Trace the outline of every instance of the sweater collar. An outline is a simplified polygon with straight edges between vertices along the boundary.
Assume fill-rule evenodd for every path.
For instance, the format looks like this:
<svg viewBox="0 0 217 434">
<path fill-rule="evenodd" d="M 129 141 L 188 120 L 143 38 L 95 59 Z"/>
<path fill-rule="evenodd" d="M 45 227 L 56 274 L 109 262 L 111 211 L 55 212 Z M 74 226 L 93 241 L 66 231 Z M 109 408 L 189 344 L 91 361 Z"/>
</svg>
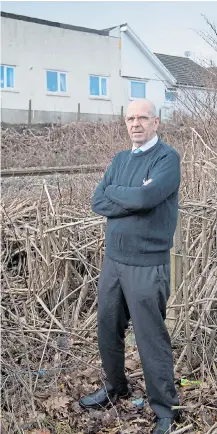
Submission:
<svg viewBox="0 0 217 434">
<path fill-rule="evenodd" d="M 146 151 L 152 147 L 156 144 L 158 140 L 158 136 L 156 134 L 152 139 L 142 145 L 137 149 L 139 149 L 143 152 Z M 133 143 L 132 152 L 133 152 L 138 148 Z"/>
</svg>

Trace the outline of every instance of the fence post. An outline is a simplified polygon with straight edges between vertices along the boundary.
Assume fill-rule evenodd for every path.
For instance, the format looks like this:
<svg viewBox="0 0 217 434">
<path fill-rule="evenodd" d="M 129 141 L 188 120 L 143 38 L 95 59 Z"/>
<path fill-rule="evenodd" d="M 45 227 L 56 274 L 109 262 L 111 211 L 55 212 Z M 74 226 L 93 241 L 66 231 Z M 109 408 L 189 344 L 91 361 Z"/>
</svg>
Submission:
<svg viewBox="0 0 217 434">
<path fill-rule="evenodd" d="M 178 217 L 176 231 L 174 237 L 174 244 L 170 255 L 171 271 L 170 290 L 171 294 L 168 303 L 169 304 L 175 295 L 177 290 L 182 282 L 182 254 L 181 256 L 182 250 L 182 233 L 181 214 L 180 210 L 178 213 Z M 167 314 L 167 318 L 166 322 L 169 329 L 172 329 L 175 323 L 176 316 L 177 312 L 176 309 L 168 309 Z"/>
<path fill-rule="evenodd" d="M 28 124 L 31 125 L 32 115 L 32 102 L 30 98 L 29 102 L 28 115 Z"/>
<path fill-rule="evenodd" d="M 121 118 L 123 118 L 124 114 L 124 108 L 125 107 L 121 106 Z"/>
<path fill-rule="evenodd" d="M 181 284 L 183 279 L 183 274 L 182 259 L 183 261 L 182 254 L 182 242 L 183 244 L 182 235 L 182 226 L 181 211 L 178 212 L 178 217 L 175 240 L 175 255 L 176 253 L 175 260 L 176 275 L 175 278 L 175 285 L 176 291 Z"/>
<path fill-rule="evenodd" d="M 78 109 L 77 116 L 77 120 L 80 121 L 80 103 L 78 103 Z"/>
</svg>

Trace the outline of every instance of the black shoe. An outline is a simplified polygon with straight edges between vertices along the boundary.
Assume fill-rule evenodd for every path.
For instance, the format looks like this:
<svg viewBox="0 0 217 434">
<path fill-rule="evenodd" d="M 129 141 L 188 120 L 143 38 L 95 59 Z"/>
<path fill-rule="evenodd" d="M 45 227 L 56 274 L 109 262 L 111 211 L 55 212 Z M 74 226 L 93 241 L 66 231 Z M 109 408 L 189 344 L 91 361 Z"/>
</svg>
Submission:
<svg viewBox="0 0 217 434">
<path fill-rule="evenodd" d="M 174 424 L 176 420 L 175 418 L 158 418 L 157 421 L 153 434 L 168 434 L 175 431 L 175 424 Z"/>
<path fill-rule="evenodd" d="M 107 389 L 109 388 L 102 387 L 96 391 L 86 396 L 81 398 L 79 401 L 80 406 L 85 409 L 93 408 L 94 409 L 99 409 L 106 406 L 116 397 L 116 398 L 120 398 L 127 399 L 131 394 L 129 389 L 127 387 L 126 389 L 122 391 L 117 393 L 114 388 Z"/>
</svg>

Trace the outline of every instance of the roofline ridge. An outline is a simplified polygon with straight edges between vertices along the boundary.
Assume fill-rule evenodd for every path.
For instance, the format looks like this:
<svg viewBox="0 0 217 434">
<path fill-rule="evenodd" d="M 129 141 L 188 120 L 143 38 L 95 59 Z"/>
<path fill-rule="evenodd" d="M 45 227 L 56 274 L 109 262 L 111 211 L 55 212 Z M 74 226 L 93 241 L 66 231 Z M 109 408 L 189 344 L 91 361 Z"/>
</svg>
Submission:
<svg viewBox="0 0 217 434">
<path fill-rule="evenodd" d="M 52 21 L 40 18 L 32 17 L 25 15 L 16 14 L 7 12 L 1 11 L 1 17 L 23 21 L 28 22 L 30 22 L 41 25 L 45 25 L 58 28 L 66 29 L 74 31 L 78 31 L 86 33 L 91 33 L 100 35 L 105 36 L 109 36 L 109 35 L 108 31 L 104 30 L 92 29 L 87 27 L 77 26 L 65 23 L 58 22 L 56 21 Z"/>
</svg>

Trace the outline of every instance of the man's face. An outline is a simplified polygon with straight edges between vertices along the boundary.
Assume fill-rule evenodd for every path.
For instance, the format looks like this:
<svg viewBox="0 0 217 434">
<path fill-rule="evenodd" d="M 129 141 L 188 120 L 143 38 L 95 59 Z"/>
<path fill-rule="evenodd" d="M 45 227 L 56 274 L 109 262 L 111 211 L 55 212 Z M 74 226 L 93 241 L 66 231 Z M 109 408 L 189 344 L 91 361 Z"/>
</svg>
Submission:
<svg viewBox="0 0 217 434">
<path fill-rule="evenodd" d="M 153 116 L 151 108 L 147 105 L 135 104 L 129 105 L 125 119 L 128 132 L 131 139 L 134 144 L 138 144 L 138 147 L 152 139 L 155 135 L 159 124 L 159 117 Z"/>
</svg>

